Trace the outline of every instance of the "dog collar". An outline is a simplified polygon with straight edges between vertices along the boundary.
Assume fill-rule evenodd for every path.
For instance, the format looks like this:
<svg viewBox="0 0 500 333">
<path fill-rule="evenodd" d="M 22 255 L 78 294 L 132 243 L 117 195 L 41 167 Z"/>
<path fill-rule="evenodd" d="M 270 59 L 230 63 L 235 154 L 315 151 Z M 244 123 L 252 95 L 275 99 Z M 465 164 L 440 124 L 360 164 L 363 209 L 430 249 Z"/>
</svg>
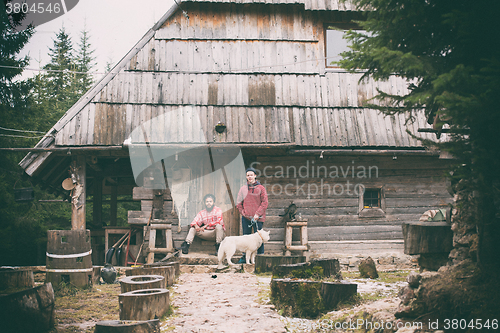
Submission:
<svg viewBox="0 0 500 333">
<path fill-rule="evenodd" d="M 257 231 L 257 232 L 262 240 L 264 241 L 264 240 L 261 234 L 260 235 L 260 230 Z"/>
</svg>

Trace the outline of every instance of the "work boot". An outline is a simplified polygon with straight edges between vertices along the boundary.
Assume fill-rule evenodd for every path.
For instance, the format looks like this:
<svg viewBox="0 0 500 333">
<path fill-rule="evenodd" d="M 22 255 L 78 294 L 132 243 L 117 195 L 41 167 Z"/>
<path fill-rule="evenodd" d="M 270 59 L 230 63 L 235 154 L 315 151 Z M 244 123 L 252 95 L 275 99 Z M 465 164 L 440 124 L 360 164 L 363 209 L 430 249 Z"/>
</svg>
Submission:
<svg viewBox="0 0 500 333">
<path fill-rule="evenodd" d="M 185 241 L 184 241 L 181 246 L 182 253 L 184 254 L 188 254 L 189 250 L 190 244 Z"/>
<path fill-rule="evenodd" d="M 216 249 L 215 254 L 215 256 L 218 256 L 219 246 L 220 248 L 220 243 L 216 243 L 215 246 L 215 251 Z"/>
</svg>

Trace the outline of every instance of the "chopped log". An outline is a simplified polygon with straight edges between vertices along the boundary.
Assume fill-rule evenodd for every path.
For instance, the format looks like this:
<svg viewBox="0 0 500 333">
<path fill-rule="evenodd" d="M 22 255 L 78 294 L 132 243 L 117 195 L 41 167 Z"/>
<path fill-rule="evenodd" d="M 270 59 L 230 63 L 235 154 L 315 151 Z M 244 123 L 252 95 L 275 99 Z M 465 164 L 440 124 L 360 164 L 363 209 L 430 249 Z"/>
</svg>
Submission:
<svg viewBox="0 0 500 333">
<path fill-rule="evenodd" d="M 325 309 L 324 303 L 321 294 L 322 282 L 302 280 L 303 281 L 284 279 L 272 279 L 271 284 L 271 299 L 277 310 L 282 310 L 284 316 L 293 317 L 308 318 L 313 319 L 318 317 Z"/>
<path fill-rule="evenodd" d="M 144 267 L 134 268 L 125 272 L 126 276 L 150 275 L 162 275 L 165 279 L 166 287 L 172 286 L 174 284 L 175 276 L 175 266 L 159 266 L 157 267 Z"/>
<path fill-rule="evenodd" d="M 433 253 L 449 253 L 453 247 L 453 234 L 450 225 L 445 222 L 414 222 L 410 223 L 403 223 L 402 227 L 404 239 L 404 253 L 410 255 Z"/>
<path fill-rule="evenodd" d="M 160 318 L 168 311 L 170 302 L 169 297 L 169 291 L 166 289 L 157 288 L 159 289 L 151 289 L 137 290 L 125 293 L 119 295 L 119 316 L 120 320 L 151 320 L 156 318 Z"/>
<path fill-rule="evenodd" d="M 325 309 L 329 311 L 335 309 L 337 305 L 341 302 L 350 298 L 357 294 L 357 284 L 349 283 L 327 282 L 323 282 L 321 289 L 321 293 L 323 298 Z"/>
<path fill-rule="evenodd" d="M 96 323 L 95 328 L 95 333 L 153 333 L 160 332 L 160 323 L 159 319 L 152 319 L 154 320 L 142 321 L 118 320 L 103 321 Z"/>
<path fill-rule="evenodd" d="M 8 295 L 0 296 L 0 319 L 2 332 L 45 332 L 51 329 L 54 325 L 54 313 L 55 297 L 51 282 L 46 284 Z"/>
<path fill-rule="evenodd" d="M 33 288 L 34 286 L 34 277 L 32 269 L 8 268 L 0 268 L 0 291 L 11 290 L 13 291 L 16 290 L 18 291 L 22 289 Z"/>
<path fill-rule="evenodd" d="M 265 255 L 256 255 L 255 272 L 257 273 L 272 272 L 274 267 L 281 265 L 288 264 L 302 263 L 306 261 L 306 256 L 287 256 Z"/>
<path fill-rule="evenodd" d="M 124 293 L 136 290 L 146 289 L 150 289 L 165 288 L 165 278 L 160 275 L 137 275 L 135 276 L 127 276 L 121 279 L 120 283 L 121 285 L 121 293 Z"/>
<path fill-rule="evenodd" d="M 336 259 L 320 259 L 307 262 L 295 264 L 275 266 L 273 270 L 273 277 L 278 278 L 291 277 L 298 278 L 313 278 L 320 279 L 326 277 L 332 277 L 338 280 L 342 280 L 339 261 Z"/>
</svg>

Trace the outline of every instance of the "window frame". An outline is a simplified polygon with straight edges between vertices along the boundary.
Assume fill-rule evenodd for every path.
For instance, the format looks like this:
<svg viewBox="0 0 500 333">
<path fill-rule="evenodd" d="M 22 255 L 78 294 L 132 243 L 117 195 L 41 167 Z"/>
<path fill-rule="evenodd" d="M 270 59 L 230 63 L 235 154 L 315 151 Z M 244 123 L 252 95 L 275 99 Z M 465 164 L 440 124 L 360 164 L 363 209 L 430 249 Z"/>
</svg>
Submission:
<svg viewBox="0 0 500 333">
<path fill-rule="evenodd" d="M 385 213 L 386 207 L 384 190 L 383 186 L 378 187 L 376 186 L 371 186 L 369 187 L 365 187 L 364 191 L 360 191 L 359 196 L 359 201 L 358 216 L 361 217 L 371 218 L 380 217 L 385 217 Z M 365 208 L 364 202 L 365 194 L 366 190 L 371 191 L 377 191 L 379 196 L 379 207 L 371 207 Z"/>
<path fill-rule="evenodd" d="M 338 22 L 332 21 L 334 22 L 329 22 L 324 24 L 324 44 L 325 66 L 325 70 L 344 70 L 337 65 L 332 65 L 328 64 L 333 61 L 328 59 L 328 45 L 327 30 L 338 30 L 336 29 L 329 29 L 329 27 L 336 27 L 340 29 L 344 30 L 344 35 L 347 30 L 359 30 L 364 31 L 357 23 L 350 21 L 336 21 Z"/>
</svg>

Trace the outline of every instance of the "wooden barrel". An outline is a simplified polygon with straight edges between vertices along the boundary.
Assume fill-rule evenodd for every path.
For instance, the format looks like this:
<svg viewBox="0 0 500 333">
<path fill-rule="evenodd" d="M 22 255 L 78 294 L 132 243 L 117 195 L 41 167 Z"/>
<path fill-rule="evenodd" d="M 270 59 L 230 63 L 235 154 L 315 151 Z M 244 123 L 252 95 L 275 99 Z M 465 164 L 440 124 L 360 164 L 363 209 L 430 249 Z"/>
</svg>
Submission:
<svg viewBox="0 0 500 333">
<path fill-rule="evenodd" d="M 47 233 L 48 242 L 47 243 L 47 250 L 46 267 L 47 281 L 54 285 L 58 285 L 62 282 L 69 283 L 78 287 L 84 287 L 92 285 L 93 279 L 93 269 L 91 255 L 92 254 L 90 232 L 89 230 L 49 230 Z"/>
</svg>

